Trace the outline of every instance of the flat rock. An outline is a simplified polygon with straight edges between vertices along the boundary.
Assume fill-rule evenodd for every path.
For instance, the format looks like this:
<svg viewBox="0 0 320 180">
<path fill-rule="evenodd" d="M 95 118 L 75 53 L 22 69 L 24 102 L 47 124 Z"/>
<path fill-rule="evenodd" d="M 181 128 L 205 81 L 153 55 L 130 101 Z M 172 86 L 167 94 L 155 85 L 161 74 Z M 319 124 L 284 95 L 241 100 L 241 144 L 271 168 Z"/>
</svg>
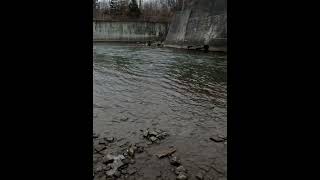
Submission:
<svg viewBox="0 0 320 180">
<path fill-rule="evenodd" d="M 162 158 L 170 155 L 174 153 L 175 151 L 176 153 L 176 149 L 172 148 L 168 149 L 167 149 L 159 151 L 156 155 L 158 158 Z"/>
<path fill-rule="evenodd" d="M 106 149 L 107 148 L 103 145 L 97 145 L 96 147 L 95 145 L 95 150 L 98 152 L 100 152 Z"/>
<path fill-rule="evenodd" d="M 213 137 L 208 138 L 213 141 L 218 143 L 227 141 L 227 137 L 217 136 Z"/>
</svg>

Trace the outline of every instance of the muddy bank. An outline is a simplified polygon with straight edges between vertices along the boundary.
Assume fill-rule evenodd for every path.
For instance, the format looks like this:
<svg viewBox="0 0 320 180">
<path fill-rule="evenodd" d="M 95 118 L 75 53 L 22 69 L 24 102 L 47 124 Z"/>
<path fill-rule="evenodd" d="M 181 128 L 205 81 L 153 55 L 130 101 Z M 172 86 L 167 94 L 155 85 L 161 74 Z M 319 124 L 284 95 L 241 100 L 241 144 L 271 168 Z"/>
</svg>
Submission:
<svg viewBox="0 0 320 180">
<path fill-rule="evenodd" d="M 141 140 L 137 143 L 133 143 L 124 138 L 117 138 L 103 134 L 101 135 L 94 133 L 93 136 L 93 180 L 120 179 L 139 179 L 172 180 L 176 179 L 181 180 L 191 179 L 200 180 L 207 180 L 226 179 L 226 167 L 217 160 L 208 165 L 204 165 L 184 166 L 185 160 L 181 158 L 181 152 L 187 150 L 179 149 L 173 145 L 166 144 L 166 138 L 171 135 L 160 129 L 146 129 L 140 131 Z M 216 143 L 220 143 L 226 146 L 226 138 L 218 137 L 210 137 Z"/>
</svg>

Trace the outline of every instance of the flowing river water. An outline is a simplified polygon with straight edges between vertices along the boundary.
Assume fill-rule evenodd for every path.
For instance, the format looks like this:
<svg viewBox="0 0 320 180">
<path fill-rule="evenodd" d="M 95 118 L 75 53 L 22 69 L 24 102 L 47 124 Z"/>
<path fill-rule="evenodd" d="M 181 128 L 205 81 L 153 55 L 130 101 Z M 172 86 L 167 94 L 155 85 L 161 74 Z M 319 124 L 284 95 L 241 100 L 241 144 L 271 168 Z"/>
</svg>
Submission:
<svg viewBox="0 0 320 180">
<path fill-rule="evenodd" d="M 188 169 L 188 173 L 194 175 L 201 171 L 206 179 L 227 179 L 227 143 L 218 143 L 209 139 L 214 136 L 227 136 L 227 56 L 220 53 L 207 53 L 173 49 L 148 47 L 126 44 L 116 44 L 94 43 L 93 76 L 93 132 L 122 139 L 135 143 L 144 142 L 140 130 L 156 128 L 166 131 L 169 135 L 164 141 L 148 149 L 150 156 L 141 157 L 141 163 L 138 158 L 136 165 L 140 172 L 141 179 L 154 179 L 155 174 L 163 173 L 162 179 L 175 179 L 170 166 L 166 160 L 160 160 L 152 156 L 159 148 L 174 146 L 177 150 L 175 154 L 180 158 L 184 167 Z M 188 179 L 195 179 L 192 175 Z"/>
</svg>

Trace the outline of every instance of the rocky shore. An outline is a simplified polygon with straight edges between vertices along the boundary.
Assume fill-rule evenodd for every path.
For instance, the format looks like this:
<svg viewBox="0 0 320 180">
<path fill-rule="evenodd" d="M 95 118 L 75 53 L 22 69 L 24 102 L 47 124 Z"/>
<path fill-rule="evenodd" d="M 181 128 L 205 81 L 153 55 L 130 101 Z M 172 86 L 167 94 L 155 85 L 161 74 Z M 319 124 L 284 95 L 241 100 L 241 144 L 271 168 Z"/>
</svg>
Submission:
<svg viewBox="0 0 320 180">
<path fill-rule="evenodd" d="M 154 179 L 157 180 L 175 180 L 173 179 L 182 180 L 192 179 L 199 180 L 210 180 L 221 179 L 226 179 L 226 175 L 218 170 L 214 167 L 201 167 L 199 172 L 192 175 L 184 165 L 182 160 L 179 157 L 179 150 L 176 149 L 174 145 L 166 146 L 161 146 L 162 142 L 166 141 L 166 138 L 170 136 L 166 131 L 159 129 L 146 129 L 144 130 L 140 130 L 142 142 L 136 143 L 132 143 L 123 138 L 117 138 L 94 133 L 93 136 L 93 180 L 114 180 L 118 179 L 123 180 L 127 179 L 132 180 Z M 226 137 L 210 137 L 211 140 L 217 143 L 226 143 Z M 224 176 L 210 176 L 209 170 L 211 169 L 215 170 L 217 174 L 221 174 Z"/>
</svg>

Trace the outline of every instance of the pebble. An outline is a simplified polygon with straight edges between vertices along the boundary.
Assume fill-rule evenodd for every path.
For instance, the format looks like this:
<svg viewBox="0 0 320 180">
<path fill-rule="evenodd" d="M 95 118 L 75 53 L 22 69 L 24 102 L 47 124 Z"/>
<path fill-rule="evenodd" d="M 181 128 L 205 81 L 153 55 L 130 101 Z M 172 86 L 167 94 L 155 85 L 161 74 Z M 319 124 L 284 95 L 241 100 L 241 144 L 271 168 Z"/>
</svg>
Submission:
<svg viewBox="0 0 320 180">
<path fill-rule="evenodd" d="M 182 173 L 186 173 L 187 171 L 181 164 L 180 166 L 176 168 L 175 173 L 176 175 L 177 173 L 177 175 Z"/>
<path fill-rule="evenodd" d="M 174 156 L 169 159 L 170 164 L 175 166 L 179 166 L 181 163 L 179 159 L 176 157 Z"/>
<path fill-rule="evenodd" d="M 107 155 L 103 157 L 102 162 L 102 163 L 106 164 L 111 163 L 114 161 L 114 157 L 109 154 L 107 154 Z"/>
<path fill-rule="evenodd" d="M 113 137 L 108 137 L 103 139 L 110 143 L 114 142 L 115 138 Z"/>
<path fill-rule="evenodd" d="M 132 157 L 134 157 L 135 151 L 133 147 L 131 146 L 128 150 L 128 155 Z"/>
</svg>

